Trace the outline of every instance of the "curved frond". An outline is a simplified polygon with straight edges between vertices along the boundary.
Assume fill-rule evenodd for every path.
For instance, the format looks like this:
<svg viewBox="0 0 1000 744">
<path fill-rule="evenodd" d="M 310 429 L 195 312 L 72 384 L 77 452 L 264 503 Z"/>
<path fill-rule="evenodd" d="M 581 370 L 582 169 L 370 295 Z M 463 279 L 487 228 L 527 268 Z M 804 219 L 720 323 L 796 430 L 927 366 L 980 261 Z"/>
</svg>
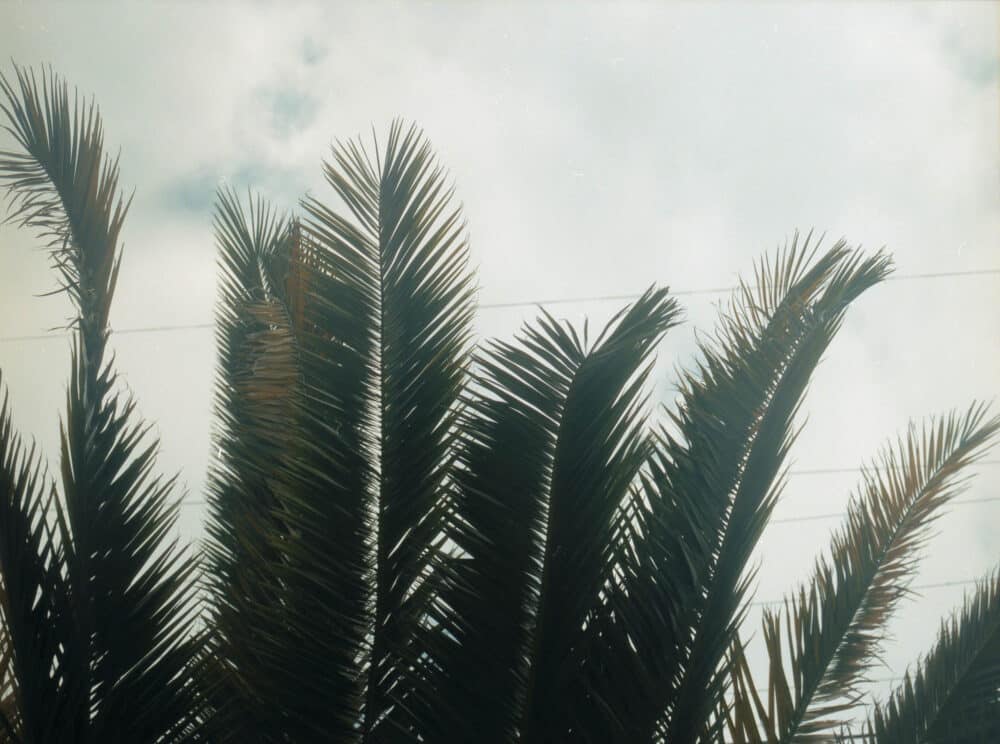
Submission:
<svg viewBox="0 0 1000 744">
<path fill-rule="evenodd" d="M 294 731 L 304 738 L 308 728 L 289 729 L 295 703 L 316 684 L 314 679 L 292 674 L 297 639 L 291 627 L 291 596 L 283 575 L 291 533 L 282 514 L 287 504 L 289 474 L 302 436 L 297 407 L 302 394 L 299 355 L 284 292 L 284 274 L 295 247 L 291 223 L 253 196 L 246 208 L 232 191 L 219 192 L 215 218 L 220 274 L 220 298 L 218 304 L 215 458 L 211 467 L 208 491 L 209 512 L 205 547 L 207 588 L 212 601 L 210 643 L 202 668 L 203 685 L 211 708 L 212 735 L 219 741 L 277 741 Z"/>
<path fill-rule="evenodd" d="M 64 287 L 80 311 L 78 321 L 88 324 L 89 335 L 105 331 L 120 260 L 116 249 L 128 206 L 119 193 L 117 161 L 106 159 L 103 150 L 103 129 L 96 105 L 83 105 L 75 93 L 71 104 L 67 84 L 53 73 L 43 75 L 40 86 L 33 71 L 16 68 L 16 85 L 0 74 L 0 91 L 5 99 L 0 106 L 7 119 L 4 129 L 12 135 L 22 150 L 0 152 L 0 182 L 7 186 L 10 211 L 8 219 L 35 230 L 46 244 Z"/>
<path fill-rule="evenodd" d="M 288 224 L 259 201 L 251 201 L 248 214 L 231 191 L 219 193 L 215 223 L 218 242 L 220 278 L 220 298 L 217 308 L 218 373 L 215 406 L 217 420 L 214 441 L 215 454 L 209 474 L 208 576 L 222 594 L 244 588 L 236 573 L 251 568 L 242 561 L 271 557 L 267 553 L 255 554 L 261 547 L 256 528 L 268 520 L 276 505 L 271 485 L 275 459 L 282 454 L 286 428 L 295 424 L 289 417 L 296 378 L 295 361 L 280 300 L 273 295 L 268 268 L 288 240 Z"/>
<path fill-rule="evenodd" d="M 633 618 L 635 642 L 651 683 L 649 702 L 641 709 L 643 740 L 659 735 L 674 743 L 713 739 L 722 723 L 716 716 L 728 678 L 724 655 L 745 612 L 745 595 L 753 575 L 746 565 L 780 491 L 782 462 L 794 437 L 793 418 L 813 370 L 835 334 L 850 303 L 887 274 L 890 260 L 880 253 L 868 258 L 840 243 L 814 261 L 808 238 L 800 247 L 797 237 L 788 250 L 757 268 L 754 286 L 742 285 L 731 311 L 723 317 L 715 344 L 702 344 L 703 359 L 696 372 L 683 375 L 679 410 L 671 415 L 679 438 L 664 428 L 650 461 L 636 525 L 642 525 L 632 541 L 636 544 L 629 593 L 660 609 L 657 614 Z"/>
<path fill-rule="evenodd" d="M 70 101 L 67 85 L 54 74 L 44 76 L 40 87 L 33 73 L 17 69 L 17 86 L 0 79 L 7 127 L 23 151 L 0 153 L 0 180 L 7 184 L 14 217 L 21 225 L 36 229 L 47 241 L 55 264 L 78 312 L 65 420 L 62 431 L 62 482 L 66 527 L 59 547 L 72 599 L 74 635 L 70 642 L 77 667 L 64 672 L 86 691 L 67 720 L 74 721 L 76 741 L 138 740 L 189 735 L 194 704 L 187 672 L 192 647 L 188 637 L 195 606 L 191 600 L 190 581 L 194 565 L 169 539 L 178 511 L 172 481 L 152 476 L 157 443 L 148 437 L 148 427 L 137 422 L 132 401 L 119 399 L 112 363 L 106 357 L 108 319 L 120 258 L 118 239 L 127 206 L 118 192 L 116 163 L 104 158 L 102 125 L 96 107 Z"/>
<path fill-rule="evenodd" d="M 876 657 L 885 624 L 904 595 L 917 566 L 920 549 L 929 536 L 929 528 L 947 502 L 960 492 L 967 480 L 963 470 L 981 456 L 1000 428 L 1000 417 L 986 418 L 986 408 L 976 405 L 961 416 L 954 413 L 917 429 L 914 425 L 895 448 L 887 448 L 871 468 L 864 470 L 865 484 L 850 505 L 844 526 L 833 536 L 830 558 L 818 558 L 813 578 L 786 601 L 784 613 L 765 612 L 762 631 L 770 662 L 768 703 L 761 724 L 777 742 L 825 742 L 840 723 L 837 716 L 853 708 L 860 696 L 859 687 Z M 744 725 L 756 728 L 755 720 L 743 718 Z"/>
<path fill-rule="evenodd" d="M 373 615 L 368 620 L 362 735 L 366 741 L 377 737 L 380 724 L 410 731 L 419 682 L 409 673 L 421 663 L 411 641 L 429 611 L 430 592 L 418 590 L 438 560 L 445 509 L 444 492 L 454 458 L 457 408 L 467 374 L 475 291 L 468 267 L 468 251 L 460 209 L 452 204 L 452 191 L 425 138 L 416 127 L 395 122 L 382 149 L 376 141 L 372 156 L 360 141 L 337 145 L 325 170 L 328 181 L 354 217 L 350 220 L 312 199 L 303 203 L 308 216 L 302 226 L 327 291 L 306 293 L 306 303 L 316 303 L 312 317 L 317 330 L 334 341 L 322 352 L 325 365 L 357 375 L 343 391 L 324 386 L 317 392 L 336 415 L 325 422 L 339 433 L 323 435 L 332 447 L 326 457 L 350 464 L 350 476 L 331 497 L 348 515 L 345 527 L 364 539 L 364 549 L 353 557 L 370 556 Z M 301 529 L 316 533 L 316 520 L 304 520 Z M 328 544 L 327 536 L 315 534 L 316 547 Z"/>
<path fill-rule="evenodd" d="M 622 501 L 645 456 L 644 384 L 649 371 L 648 359 L 661 337 L 678 320 L 677 304 L 663 290 L 650 290 L 632 306 L 620 312 L 593 344 L 545 314 L 537 327 L 526 327 L 518 344 L 495 342 L 480 356 L 476 395 L 470 400 L 463 428 L 466 434 L 457 484 L 452 537 L 463 555 L 454 562 L 457 591 L 450 595 L 453 627 L 459 648 L 442 663 L 456 709 L 463 711 L 463 724 L 496 740 L 547 741 L 578 737 L 602 738 L 601 731 L 620 732 L 622 724 L 596 697 L 602 672 L 590 664 L 587 630 L 601 606 L 601 594 L 614 569 L 614 546 Z M 481 683 L 471 687 L 461 682 L 477 668 Z"/>
</svg>

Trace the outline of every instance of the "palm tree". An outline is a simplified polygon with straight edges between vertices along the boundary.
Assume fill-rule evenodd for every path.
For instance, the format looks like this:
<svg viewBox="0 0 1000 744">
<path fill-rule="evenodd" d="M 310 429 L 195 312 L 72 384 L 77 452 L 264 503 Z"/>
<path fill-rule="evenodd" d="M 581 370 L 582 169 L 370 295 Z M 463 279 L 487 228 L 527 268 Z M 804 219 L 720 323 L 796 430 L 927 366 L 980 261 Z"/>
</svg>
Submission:
<svg viewBox="0 0 1000 744">
<path fill-rule="evenodd" d="M 220 193 L 216 222 L 223 280 L 219 312 L 218 460 L 212 480 L 209 548 L 214 668 L 207 677 L 222 738 L 257 741 L 656 741 L 677 742 L 830 740 L 860 700 L 858 690 L 879 649 L 880 631 L 905 592 L 930 523 L 963 483 L 959 477 L 1000 427 L 981 405 L 913 430 L 867 474 L 850 513 L 811 582 L 788 601 L 786 614 L 764 616 L 772 690 L 766 706 L 757 695 L 738 634 L 752 596 L 750 557 L 783 486 L 783 464 L 796 432 L 794 417 L 811 374 L 853 300 L 887 276 L 890 259 L 836 245 L 822 253 L 807 237 L 757 266 L 752 284 L 741 285 L 695 370 L 682 376 L 679 403 L 663 423 L 650 423 L 645 388 L 653 352 L 680 312 L 665 290 L 650 288 L 594 338 L 544 314 L 513 342 L 470 343 L 474 285 L 458 209 L 422 135 L 396 122 L 384 144 L 338 143 L 323 171 L 346 212 L 307 198 L 300 219 L 280 217 L 260 201 Z M 984 700 L 998 673 L 991 666 L 975 688 Z M 900 706 L 875 710 L 877 731 Z M 981 664 L 997 664 L 996 648 L 981 655 Z"/>
<path fill-rule="evenodd" d="M 654 418 L 646 386 L 657 344 L 681 317 L 667 290 L 650 288 L 594 336 L 543 313 L 512 341 L 473 342 L 475 287 L 461 213 L 422 133 L 396 122 L 383 143 L 339 142 L 324 170 L 340 206 L 305 199 L 295 219 L 224 190 L 216 210 L 220 275 L 215 457 L 209 479 L 209 520 L 201 581 L 210 601 L 205 615 L 194 618 L 191 560 L 165 538 L 177 514 L 172 482 L 151 476 L 155 449 L 130 400 L 120 400 L 106 346 L 125 205 L 118 196 L 116 164 L 105 160 L 97 111 L 71 103 L 62 81 L 18 71 L 16 87 L 3 80 L 4 110 L 19 151 L 0 155 L 16 219 L 41 233 L 78 312 L 63 442 L 62 488 L 58 490 L 15 434 L 5 401 L 0 418 L 0 740 L 161 742 L 440 741 L 620 742 L 987 741 L 996 736 L 1000 682 L 1000 571 L 982 584 L 914 674 L 885 702 L 864 708 L 860 691 L 880 647 L 885 623 L 905 596 L 933 520 L 966 482 L 965 474 L 1000 429 L 980 404 L 912 428 L 866 470 L 843 525 L 807 583 L 762 622 L 769 683 L 763 700 L 747 660 L 743 626 L 753 594 L 752 555 L 783 488 L 786 457 L 798 430 L 794 419 L 809 379 L 853 301 L 888 275 L 889 257 L 797 237 L 738 288 L 692 370 L 681 373 L 678 402 Z"/>
<path fill-rule="evenodd" d="M 102 126 L 96 108 L 70 99 L 66 84 L 54 74 L 43 75 L 40 86 L 35 75 L 17 68 L 15 84 L 0 76 L 6 128 L 20 149 L 0 154 L 0 178 L 7 185 L 12 220 L 37 232 L 48 248 L 61 285 L 76 307 L 66 413 L 61 426 L 61 489 L 43 468 L 35 446 L 25 447 L 13 427 L 5 393 L 0 412 L 0 742 L 134 742 L 193 739 L 196 699 L 188 670 L 196 645 L 191 641 L 193 560 L 168 539 L 176 518 L 175 480 L 153 476 L 157 444 L 137 415 L 133 399 L 121 397 L 108 348 L 108 318 L 121 257 L 118 240 L 128 206 L 119 194 L 117 163 L 104 157 Z"/>
</svg>

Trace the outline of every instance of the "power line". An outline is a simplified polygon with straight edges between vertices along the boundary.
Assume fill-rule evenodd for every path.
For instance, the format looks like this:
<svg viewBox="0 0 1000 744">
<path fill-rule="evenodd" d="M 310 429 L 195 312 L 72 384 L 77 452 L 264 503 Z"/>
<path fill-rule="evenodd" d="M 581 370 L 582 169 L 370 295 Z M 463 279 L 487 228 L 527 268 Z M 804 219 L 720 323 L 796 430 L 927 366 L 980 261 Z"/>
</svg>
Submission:
<svg viewBox="0 0 1000 744">
<path fill-rule="evenodd" d="M 793 470 L 788 472 L 789 476 L 813 475 L 841 473 L 861 473 L 863 468 L 828 468 L 826 469 L 815 469 Z M 788 518 L 771 519 L 768 523 L 781 523 L 811 521 L 846 517 L 846 512 L 839 512 Z M 953 505 L 960 505 L 995 502 L 1000 501 L 1000 497 L 988 497 L 977 499 L 958 499 L 949 503 Z M 185 500 L 181 502 L 181 507 L 194 506 L 203 506 L 207 504 L 207 500 L 201 499 Z M 973 464 L 980 465 L 995 466 L 1000 465 L 1000 459 L 986 459 L 977 461 Z"/>
<path fill-rule="evenodd" d="M 973 578 L 971 579 L 957 580 L 917 585 L 907 588 L 911 591 L 926 590 L 960 586 L 966 586 L 975 585 L 981 582 L 983 578 Z M 749 606 L 756 607 L 761 607 L 780 606 L 785 603 L 785 599 L 751 602 Z"/>
<path fill-rule="evenodd" d="M 789 475 L 801 476 L 838 474 L 845 473 L 859 473 L 868 470 L 886 470 L 885 466 L 867 467 L 869 468 L 818 468 L 789 471 Z M 769 524 L 778 523 L 782 524 L 839 519 L 846 517 L 847 512 L 832 512 L 820 514 L 792 517 L 770 519 Z M 950 503 L 954 505 L 961 505 L 1000 502 L 1000 497 L 986 497 L 974 499 L 959 499 Z M 995 466 L 1000 464 L 1000 459 L 985 459 L 976 461 L 977 465 Z"/>
<path fill-rule="evenodd" d="M 907 678 L 904 674 L 899 676 L 872 678 L 861 680 L 867 684 L 875 684 L 898 683 L 903 681 Z M 759 693 L 765 693 L 769 692 L 769 688 L 765 686 L 755 687 L 755 690 Z"/>
<path fill-rule="evenodd" d="M 603 295 L 548 299 L 550 300 L 518 301 L 495 303 L 479 305 L 483 309 L 526 307 L 530 306 L 610 301 L 626 301 L 638 299 L 641 295 L 637 294 L 618 294 L 614 295 Z M 902 275 L 890 275 L 885 281 L 901 281 L 934 279 L 955 277 L 1000 275 L 1000 268 L 996 269 L 979 269 L 963 271 L 918 273 Z M 710 294 L 722 294 L 736 290 L 737 285 L 723 287 L 680 290 L 670 290 L 670 294 L 680 296 Z"/>
<path fill-rule="evenodd" d="M 477 308 L 484 310 L 506 309 L 564 304 L 579 304 L 610 301 L 629 301 L 637 299 L 642 295 L 634 294 L 614 294 L 484 303 L 480 304 Z M 960 271 L 919 273 L 886 277 L 886 281 L 899 281 L 926 280 L 957 277 L 980 276 L 1000 276 L 1000 268 Z M 215 327 L 215 323 L 199 323 L 195 324 L 181 324 L 126 328 L 112 331 L 117 335 L 211 329 Z M 737 285 L 723 287 L 671 290 L 670 294 L 676 296 L 685 296 L 715 294 L 722 294 L 736 290 Z M 11 343 L 54 339 L 66 335 L 50 333 L 0 337 L 0 343 Z"/>
<path fill-rule="evenodd" d="M 994 269 L 977 269 L 961 271 L 950 271 L 936 272 L 918 273 L 894 276 L 890 275 L 884 279 L 886 281 L 916 280 L 927 279 L 933 279 L 951 277 L 958 277 L 988 275 L 1000 275 L 1000 268 Z"/>
<path fill-rule="evenodd" d="M 819 514 L 794 517 L 769 519 L 769 523 L 783 523 L 813 521 L 841 518 L 846 516 L 847 512 L 832 512 Z M 862 470 L 858 468 L 830 468 L 832 469 L 792 471 L 788 472 L 790 476 L 840 473 L 856 473 Z M 960 499 L 950 502 L 950 505 L 969 505 L 974 504 L 1000 502 L 1000 497 L 987 497 L 974 499 Z M 203 499 L 187 500 L 181 502 L 181 506 L 204 506 L 207 502 Z M 995 466 L 1000 464 L 1000 460 L 982 460 L 975 463 L 977 465 Z"/>
<path fill-rule="evenodd" d="M 837 512 L 812 515 L 782 518 L 774 518 L 769 520 L 767 524 L 783 524 L 841 519 L 847 516 L 847 512 Z M 950 504 L 955 506 L 987 503 L 1000 502 L 1000 497 L 988 497 L 976 499 L 963 499 L 950 502 Z"/>
<path fill-rule="evenodd" d="M 137 327 L 112 330 L 113 335 L 123 335 L 191 330 L 211 329 L 215 327 L 215 323 L 201 323 L 197 324 L 183 324 Z M 0 343 L 25 341 L 50 340 L 65 337 L 69 334 L 64 329 L 60 332 L 54 332 L 60 329 L 55 329 L 49 333 L 4 337 L 0 337 Z"/>
<path fill-rule="evenodd" d="M 805 475 L 820 475 L 850 473 L 859 473 L 865 471 L 878 471 L 887 469 L 886 466 L 878 465 L 880 466 L 856 467 L 822 468 L 800 469 L 788 471 L 788 475 L 800 476 Z M 1000 459 L 983 459 L 974 461 L 977 464 L 984 465 L 1000 465 Z"/>
</svg>

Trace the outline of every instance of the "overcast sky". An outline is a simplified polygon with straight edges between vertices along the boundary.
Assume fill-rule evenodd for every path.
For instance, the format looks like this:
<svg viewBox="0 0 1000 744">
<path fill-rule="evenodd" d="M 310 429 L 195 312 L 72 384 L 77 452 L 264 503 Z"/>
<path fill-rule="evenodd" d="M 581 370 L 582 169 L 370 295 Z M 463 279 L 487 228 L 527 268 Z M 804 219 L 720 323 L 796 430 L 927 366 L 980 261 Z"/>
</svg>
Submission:
<svg viewBox="0 0 1000 744">
<path fill-rule="evenodd" d="M 637 293 L 654 281 L 682 291 L 726 287 L 799 228 L 893 252 L 899 276 L 858 301 L 815 377 L 803 410 L 809 421 L 792 454 L 794 469 L 856 468 L 910 420 L 997 396 L 1000 385 L 1000 6 L 990 3 L 555 4 L 421 3 L 366 5 L 250 4 L 56 4 L 0 3 L 0 57 L 27 65 L 49 64 L 101 104 L 109 149 L 121 149 L 122 184 L 137 193 L 124 234 L 125 259 L 111 322 L 118 329 L 211 322 L 216 297 L 211 205 L 219 183 L 252 186 L 288 210 L 304 192 L 329 197 L 319 168 L 332 140 L 385 129 L 395 115 L 419 122 L 452 175 L 466 212 L 483 303 Z M 119 369 L 162 437 L 162 468 L 180 472 L 193 502 L 201 499 L 209 448 L 214 345 L 211 329 L 116 335 Z M 54 456 L 68 370 L 68 341 L 55 333 L 49 340 L 0 341 L 0 364 L 19 428 Z M 56 283 L 31 235 L 0 225 L 0 337 L 35 335 L 63 322 L 71 311 L 64 298 L 38 298 Z M 973 579 L 1000 562 L 1000 501 L 956 505 L 930 545 L 918 585 Z M 762 544 L 759 599 L 774 599 L 805 575 L 836 519 L 774 523 Z M 965 586 L 929 588 L 900 614 L 880 677 L 895 677 L 934 638 L 939 617 L 959 602 Z M 857 477 L 842 473 L 793 476 L 775 516 L 780 519 L 840 512 Z M 656 394 L 671 400 L 677 364 L 691 364 L 695 329 L 710 331 L 721 294 L 681 294 L 688 321 L 663 344 Z M 478 329 L 485 335 L 510 335 L 532 309 L 482 309 Z M 994 451 L 963 499 L 1000 498 L 1000 451 Z M 603 321 L 620 303 L 583 302 L 552 307 L 562 317 Z M 186 539 L 200 536 L 201 506 L 186 505 L 180 529 Z M 913 275 L 979 270 L 993 273 L 931 279 Z"/>
</svg>

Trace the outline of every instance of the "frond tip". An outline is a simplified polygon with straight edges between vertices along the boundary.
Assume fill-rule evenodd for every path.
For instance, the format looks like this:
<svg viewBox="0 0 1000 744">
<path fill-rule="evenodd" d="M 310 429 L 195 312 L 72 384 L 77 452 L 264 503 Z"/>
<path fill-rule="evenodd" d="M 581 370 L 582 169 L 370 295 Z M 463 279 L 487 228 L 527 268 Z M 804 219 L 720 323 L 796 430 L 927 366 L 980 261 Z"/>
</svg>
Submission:
<svg viewBox="0 0 1000 744">
<path fill-rule="evenodd" d="M 702 357 L 696 371 L 682 375 L 682 401 L 671 417 L 677 434 L 663 427 L 644 488 L 650 506 L 644 547 L 651 555 L 643 582 L 655 593 L 657 604 L 669 608 L 673 649 L 661 654 L 663 666 L 654 677 L 660 704 L 648 706 L 644 740 L 658 731 L 668 740 L 687 741 L 714 734 L 721 722 L 713 719 L 730 680 L 723 660 L 745 615 L 752 574 L 747 565 L 781 491 L 784 460 L 796 435 L 795 417 L 813 371 L 835 335 L 851 302 L 884 279 L 892 263 L 883 252 L 868 256 L 841 241 L 817 257 L 809 236 L 802 242 L 797 234 L 788 248 L 758 265 L 754 285 L 741 284 L 712 341 L 701 344 Z M 648 642 L 653 648 L 663 647 L 662 631 L 652 626 Z M 658 586 L 667 575 L 668 591 Z"/>
<path fill-rule="evenodd" d="M 81 310 L 81 320 L 101 329 L 106 326 L 119 265 L 118 241 L 129 203 L 119 193 L 117 160 L 108 159 L 103 150 L 103 126 L 95 103 L 83 104 L 75 91 L 71 101 L 68 84 L 51 70 L 38 81 L 34 72 L 17 67 L 14 85 L 0 73 L 0 109 L 8 119 L 3 128 L 12 135 L 21 149 L 17 151 L 0 151 L 0 182 L 6 186 L 9 214 L 7 219 L 36 231 L 47 247 L 64 289 Z"/>
</svg>

